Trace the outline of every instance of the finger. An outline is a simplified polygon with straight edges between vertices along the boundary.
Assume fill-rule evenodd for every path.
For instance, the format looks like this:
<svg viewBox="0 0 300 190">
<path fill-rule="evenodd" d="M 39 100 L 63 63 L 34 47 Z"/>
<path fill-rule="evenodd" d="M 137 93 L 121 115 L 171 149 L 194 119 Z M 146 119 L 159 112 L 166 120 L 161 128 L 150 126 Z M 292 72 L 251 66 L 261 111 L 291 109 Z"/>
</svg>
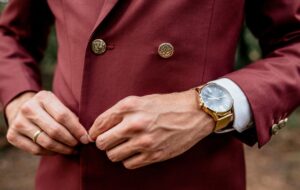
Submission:
<svg viewBox="0 0 300 190">
<path fill-rule="evenodd" d="M 129 136 L 125 136 L 124 123 L 126 122 L 121 122 L 113 128 L 112 128 L 109 130 L 98 136 L 96 140 L 96 146 L 101 150 L 108 150 L 128 140 L 129 138 Z"/>
<path fill-rule="evenodd" d="M 133 111 L 140 104 L 140 100 L 139 97 L 134 96 L 130 96 L 123 99 L 109 109 L 107 110 L 103 113 L 97 118 L 92 126 L 89 131 L 89 134 L 92 139 L 92 140 L 96 140 L 97 136 L 98 136 L 104 132 L 114 127 L 114 126 L 122 121 L 123 116 Z"/>
<path fill-rule="evenodd" d="M 47 150 L 51 150 L 50 151 L 62 154 L 72 154 L 75 152 L 74 149 L 56 141 L 50 138 L 46 133 L 42 132 L 37 138 L 36 140 L 36 144 L 40 145 L 42 147 Z M 41 129 L 26 119 L 22 119 L 23 125 L 25 127 L 19 127 L 18 132 L 19 130 L 19 133 L 29 138 L 33 138 L 36 132 L 40 130 Z"/>
<path fill-rule="evenodd" d="M 126 115 L 123 119 L 122 122 L 119 123 L 109 130 L 101 134 L 97 137 L 96 142 L 97 147 L 101 150 L 108 150 L 125 141 L 131 138 L 135 138 L 140 135 L 145 131 L 145 126 L 149 125 L 148 124 L 145 118 L 142 117 L 142 115 L 134 114 L 130 115 Z M 149 142 L 147 142 L 143 140 L 143 144 L 147 143 Z"/>
<path fill-rule="evenodd" d="M 54 119 L 65 127 L 66 127 L 69 132 L 80 141 L 84 144 L 88 144 L 89 143 L 89 139 L 87 133 L 85 129 L 80 123 L 77 116 L 71 111 L 53 94 L 49 92 L 49 98 L 43 99 L 42 104 L 44 108 Z"/>
<path fill-rule="evenodd" d="M 8 136 L 7 137 L 8 141 L 15 146 L 25 151 L 35 155 L 54 155 L 55 153 L 51 151 L 47 150 L 36 144 L 30 139 L 26 137 L 15 131 L 11 130 Z"/>
<path fill-rule="evenodd" d="M 115 147 L 107 152 L 107 155 L 109 159 L 113 162 L 117 162 L 125 160 L 139 153 L 140 153 L 140 151 L 134 144 L 132 141 L 132 140 Z"/>
<path fill-rule="evenodd" d="M 38 144 L 44 148 L 53 152 L 54 152 L 67 155 L 74 154 L 77 152 L 72 148 L 58 142 L 52 139 L 45 133 L 41 133 L 38 138 L 36 142 Z"/>
<path fill-rule="evenodd" d="M 139 154 L 137 155 L 132 157 L 124 161 L 123 162 L 124 167 L 128 169 L 135 169 L 151 164 L 151 162 L 149 161 L 147 161 L 147 155 L 145 154 Z"/>
<path fill-rule="evenodd" d="M 60 142 L 70 146 L 76 146 L 78 142 L 70 133 L 68 130 L 59 123 L 54 120 L 46 111 L 39 106 L 32 105 L 34 106 L 33 113 L 26 117 L 30 120 L 52 138 Z"/>
<path fill-rule="evenodd" d="M 107 112 L 102 115 L 101 115 L 97 118 L 89 131 L 89 135 L 92 140 L 95 141 L 98 136 L 103 133 L 114 127 L 116 125 L 122 121 L 123 116 L 119 114 L 115 113 L 108 114 L 110 113 Z"/>
</svg>

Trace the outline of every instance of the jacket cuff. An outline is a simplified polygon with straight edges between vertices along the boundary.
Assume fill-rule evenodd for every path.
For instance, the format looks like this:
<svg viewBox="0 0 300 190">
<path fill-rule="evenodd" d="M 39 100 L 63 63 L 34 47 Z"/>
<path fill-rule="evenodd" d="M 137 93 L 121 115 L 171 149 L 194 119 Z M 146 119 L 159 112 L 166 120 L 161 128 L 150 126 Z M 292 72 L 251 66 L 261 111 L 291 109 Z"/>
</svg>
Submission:
<svg viewBox="0 0 300 190">
<path fill-rule="evenodd" d="M 248 129 L 246 133 L 240 135 L 236 135 L 237 137 L 244 138 L 247 136 L 247 141 L 252 143 L 246 143 L 249 144 L 253 144 L 255 140 L 256 141 L 258 142 L 258 147 L 260 148 L 268 142 L 271 138 L 270 129 L 268 126 L 272 126 L 272 119 L 265 118 L 264 113 L 264 109 L 259 102 L 260 101 L 258 97 L 263 97 L 257 94 L 257 89 L 255 89 L 254 85 L 249 85 L 249 78 L 241 76 L 243 75 L 241 71 L 236 71 L 234 72 L 229 74 L 225 76 L 227 78 L 235 82 L 240 88 L 244 93 L 248 100 L 252 113 L 252 117 L 254 129 L 250 130 L 249 131 Z"/>
</svg>

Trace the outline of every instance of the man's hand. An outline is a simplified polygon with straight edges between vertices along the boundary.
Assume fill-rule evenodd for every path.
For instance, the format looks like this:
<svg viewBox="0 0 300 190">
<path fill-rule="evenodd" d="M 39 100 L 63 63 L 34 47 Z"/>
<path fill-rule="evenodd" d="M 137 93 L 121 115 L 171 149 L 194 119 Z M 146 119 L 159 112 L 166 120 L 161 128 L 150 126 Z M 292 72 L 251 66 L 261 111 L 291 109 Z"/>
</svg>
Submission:
<svg viewBox="0 0 300 190">
<path fill-rule="evenodd" d="M 53 93 L 46 91 L 42 91 L 38 93 L 27 92 L 18 97 L 8 104 L 5 111 L 8 120 L 9 128 L 7 134 L 7 138 L 10 143 L 19 148 L 36 155 L 43 155 L 59 153 L 62 154 L 71 154 L 75 153 L 74 147 L 78 144 L 78 140 L 85 144 L 89 143 L 87 132 L 79 122 L 77 117 L 66 106 L 65 107 Z M 31 139 L 38 130 L 44 131 L 38 136 L 35 144 Z"/>
<path fill-rule="evenodd" d="M 132 96 L 124 99 L 119 102 L 114 106 L 102 114 L 96 119 L 89 132 L 91 138 L 96 142 L 96 146 L 100 149 L 106 151 L 108 158 L 114 162 L 123 162 L 124 166 L 129 169 L 133 169 L 148 165 L 157 162 L 163 161 L 177 156 L 185 152 L 202 139 L 207 136 L 212 132 L 214 126 L 214 122 L 212 118 L 197 108 L 197 101 L 194 89 L 185 92 L 159 95 L 161 94 L 150 95 L 142 97 L 136 97 Z"/>
</svg>

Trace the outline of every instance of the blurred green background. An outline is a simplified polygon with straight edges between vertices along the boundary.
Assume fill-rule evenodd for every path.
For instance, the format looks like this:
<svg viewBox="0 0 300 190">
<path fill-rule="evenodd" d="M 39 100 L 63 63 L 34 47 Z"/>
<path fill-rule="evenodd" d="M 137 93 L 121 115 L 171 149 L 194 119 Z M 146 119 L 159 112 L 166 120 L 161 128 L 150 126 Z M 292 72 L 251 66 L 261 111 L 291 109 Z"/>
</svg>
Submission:
<svg viewBox="0 0 300 190">
<path fill-rule="evenodd" d="M 253 148 L 246 147 L 246 151 L 248 190 L 265 190 L 269 189 L 276 190 L 296 190 L 300 189 L 300 143 L 297 139 L 300 132 L 300 111 L 296 111 L 290 117 L 288 124 L 289 127 L 280 132 L 280 134 L 273 138 L 270 143 L 260 150 Z M 8 144 L 5 138 L 6 129 L 4 126 L 4 121 L 1 113 L 0 120 L 0 190 L 29 189 L 33 188 L 34 169 L 37 165 L 38 159 L 14 148 Z M 261 51 L 259 47 L 258 42 L 253 36 L 246 26 L 245 26 L 241 34 L 240 40 L 236 55 L 236 69 L 240 69 L 246 65 L 261 58 Z M 51 90 L 52 74 L 55 66 L 57 45 L 54 29 L 53 27 L 49 39 L 49 44 L 40 67 L 42 74 L 44 88 Z M 0 3 L 0 13 L 5 4 Z M 18 168 L 17 172 L 13 168 Z"/>
</svg>

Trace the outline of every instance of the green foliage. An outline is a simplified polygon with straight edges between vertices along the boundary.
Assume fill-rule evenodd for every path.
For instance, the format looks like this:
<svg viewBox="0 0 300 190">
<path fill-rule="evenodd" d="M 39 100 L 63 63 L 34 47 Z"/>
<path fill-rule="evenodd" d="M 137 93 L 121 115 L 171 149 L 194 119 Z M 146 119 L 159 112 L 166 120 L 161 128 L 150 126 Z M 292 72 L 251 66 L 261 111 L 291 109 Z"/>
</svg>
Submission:
<svg viewBox="0 0 300 190">
<path fill-rule="evenodd" d="M 40 65 L 40 69 L 42 74 L 43 87 L 46 89 L 50 90 L 51 88 L 53 76 L 53 73 L 55 68 L 57 56 L 57 45 L 55 29 L 54 26 L 51 30 L 51 31 L 48 42 L 48 46 L 46 50 L 44 58 L 41 63 Z"/>
<path fill-rule="evenodd" d="M 240 42 L 237 51 L 237 56 L 236 69 L 239 69 L 261 58 L 261 52 L 258 41 L 253 35 L 247 27 L 244 27 L 242 32 L 241 35 Z"/>
<path fill-rule="evenodd" d="M 43 59 L 41 64 L 42 68 L 47 68 L 50 69 L 45 72 L 52 72 L 53 70 L 53 66 L 56 62 L 57 54 L 57 45 L 55 29 L 53 26 L 51 29 L 51 32 L 48 41 L 48 46 L 45 53 L 44 59 Z"/>
<path fill-rule="evenodd" d="M 4 3 L 0 3 L 0 11 L 3 10 L 3 9 L 5 5 Z"/>
</svg>

